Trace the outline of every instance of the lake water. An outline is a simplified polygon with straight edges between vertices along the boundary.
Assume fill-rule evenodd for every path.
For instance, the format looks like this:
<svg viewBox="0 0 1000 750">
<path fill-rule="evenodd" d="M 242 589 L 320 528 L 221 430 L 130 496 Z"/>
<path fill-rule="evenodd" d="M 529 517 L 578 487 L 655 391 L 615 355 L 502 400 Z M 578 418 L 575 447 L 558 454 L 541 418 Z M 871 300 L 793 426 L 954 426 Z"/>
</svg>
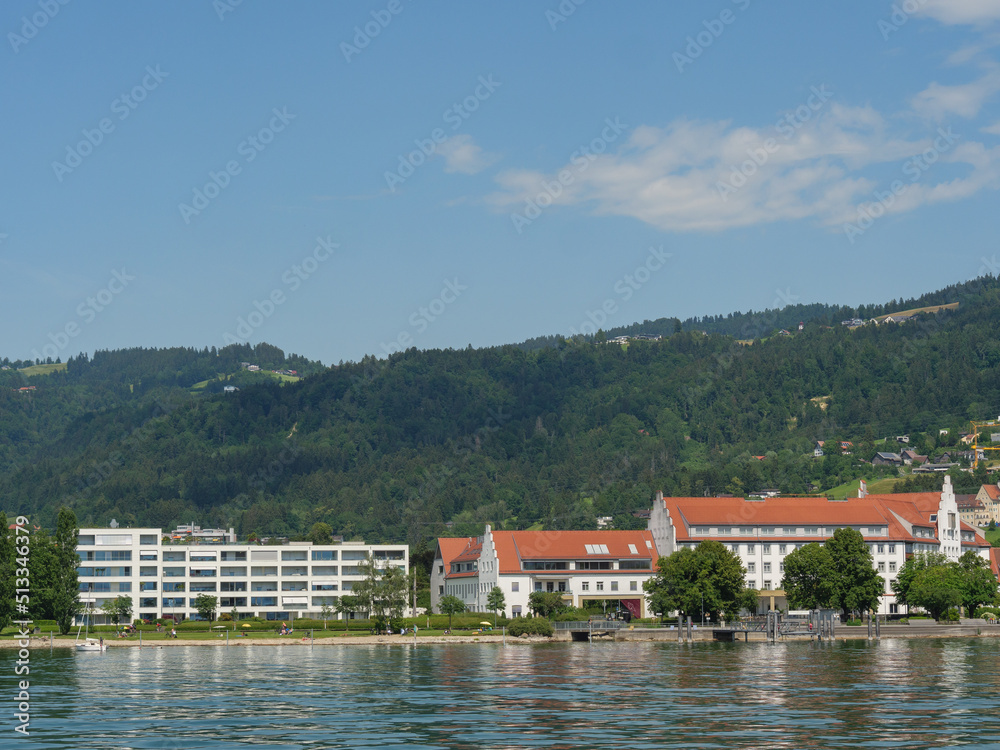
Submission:
<svg viewBox="0 0 1000 750">
<path fill-rule="evenodd" d="M 31 652 L 31 737 L 23 741 L 10 720 L 16 698 L 13 651 L 0 650 L 0 691 L 4 704 L 0 748 L 266 748 L 877 748 L 1000 747 L 1000 643 L 991 639 L 759 644 L 594 643 L 511 645 L 334 646 L 114 648 L 103 654 Z"/>
</svg>

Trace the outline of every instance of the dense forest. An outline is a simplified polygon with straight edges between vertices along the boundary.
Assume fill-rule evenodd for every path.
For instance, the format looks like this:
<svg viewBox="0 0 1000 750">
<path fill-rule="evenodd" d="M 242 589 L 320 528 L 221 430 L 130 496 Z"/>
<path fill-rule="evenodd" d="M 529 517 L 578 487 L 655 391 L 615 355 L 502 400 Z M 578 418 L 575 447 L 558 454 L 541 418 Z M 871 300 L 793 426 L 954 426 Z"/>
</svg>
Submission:
<svg viewBox="0 0 1000 750">
<path fill-rule="evenodd" d="M 827 490 L 849 479 L 895 472 L 865 463 L 881 438 L 909 432 L 925 452 L 951 445 L 970 419 L 1000 415 L 1000 281 L 985 277 L 922 298 L 865 309 L 865 317 L 928 304 L 959 302 L 959 309 L 919 315 L 913 322 L 847 328 L 838 322 L 858 311 L 830 306 L 791 336 L 775 335 L 785 318 L 762 313 L 734 316 L 730 335 L 670 325 L 662 340 L 614 344 L 554 338 L 549 345 L 404 352 L 326 368 L 265 344 L 244 348 L 109 351 L 71 359 L 64 371 L 30 376 L 13 366 L 0 372 L 0 509 L 51 527 L 61 504 L 73 508 L 81 525 L 129 524 L 169 527 L 184 522 L 235 528 L 241 534 L 301 535 L 320 520 L 348 538 L 419 543 L 440 534 L 477 533 L 485 521 L 502 528 L 587 528 L 609 515 L 618 528 L 645 524 L 631 513 L 646 508 L 657 489 L 673 495 L 743 494 L 769 486 L 790 494 Z M 854 455 L 812 456 L 815 440 L 853 440 Z M 307 375 L 292 383 L 246 371 L 242 362 Z M 224 384 L 238 384 L 239 391 L 221 392 Z"/>
</svg>

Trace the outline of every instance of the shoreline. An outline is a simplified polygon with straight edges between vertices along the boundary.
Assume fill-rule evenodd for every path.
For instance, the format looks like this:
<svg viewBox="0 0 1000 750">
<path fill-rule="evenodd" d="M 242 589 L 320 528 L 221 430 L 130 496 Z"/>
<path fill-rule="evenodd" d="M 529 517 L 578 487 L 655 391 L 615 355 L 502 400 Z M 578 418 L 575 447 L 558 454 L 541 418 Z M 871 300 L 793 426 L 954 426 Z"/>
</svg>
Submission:
<svg viewBox="0 0 1000 750">
<path fill-rule="evenodd" d="M 294 638 L 278 637 L 218 639 L 156 639 L 141 643 L 137 640 L 107 639 L 107 648 L 125 648 L 148 649 L 184 647 L 316 646 L 353 646 L 374 645 L 401 646 L 453 644 L 504 644 L 505 638 L 500 634 L 440 636 L 387 636 L 383 635 L 333 636 L 311 639 L 307 636 Z M 880 638 L 868 638 L 866 627 L 842 626 L 834 638 L 825 641 L 890 640 L 946 638 L 1000 638 L 1000 629 L 993 627 L 986 629 L 974 626 L 942 626 L 940 630 L 928 627 L 899 629 L 883 630 Z M 671 643 L 682 644 L 715 642 L 711 629 L 695 630 L 691 641 L 677 641 L 677 630 L 628 631 L 615 638 L 595 638 L 593 642 L 612 643 Z M 52 640 L 43 636 L 31 636 L 27 647 L 32 650 L 47 648 L 74 648 L 77 641 L 68 639 Z M 507 636 L 506 643 L 520 645 L 543 643 L 574 643 L 569 637 L 521 637 Z M 20 649 L 20 639 L 14 638 L 0 640 L 0 649 Z M 789 636 L 779 639 L 778 643 L 811 642 L 813 638 L 806 636 Z M 764 634 L 753 632 L 749 642 L 767 642 Z"/>
</svg>

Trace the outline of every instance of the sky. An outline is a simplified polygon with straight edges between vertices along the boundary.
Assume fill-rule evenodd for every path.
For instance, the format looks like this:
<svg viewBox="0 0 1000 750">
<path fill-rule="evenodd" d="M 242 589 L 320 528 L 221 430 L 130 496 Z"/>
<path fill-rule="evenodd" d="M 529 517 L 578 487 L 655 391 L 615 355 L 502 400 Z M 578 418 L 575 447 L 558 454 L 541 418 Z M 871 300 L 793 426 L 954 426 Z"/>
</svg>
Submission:
<svg viewBox="0 0 1000 750">
<path fill-rule="evenodd" d="M 12 0 L 0 7 L 1 133 L 0 162 L 0 358 L 34 359 L 129 347 L 210 346 L 264 341 L 330 365 L 406 349 L 485 347 L 554 334 L 590 333 L 648 319 L 699 316 L 814 302 L 854 305 L 909 297 L 1000 270 L 996 247 L 1000 177 L 1000 0 L 842 0 L 835 2 L 720 0 L 687 3 L 544 0 L 537 2 L 281 2 L 215 0 L 157 3 Z"/>
</svg>

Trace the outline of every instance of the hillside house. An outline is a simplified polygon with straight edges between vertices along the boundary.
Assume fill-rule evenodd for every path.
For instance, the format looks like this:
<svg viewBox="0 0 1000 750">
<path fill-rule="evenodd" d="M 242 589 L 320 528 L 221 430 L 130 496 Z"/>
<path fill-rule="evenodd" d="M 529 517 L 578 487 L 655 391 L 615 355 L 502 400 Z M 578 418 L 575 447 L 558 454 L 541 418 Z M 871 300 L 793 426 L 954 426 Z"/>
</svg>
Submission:
<svg viewBox="0 0 1000 750">
<path fill-rule="evenodd" d="M 903 465 L 903 460 L 899 454 L 888 452 L 877 452 L 870 462 L 874 465 L 886 465 L 899 466 Z"/>
</svg>

